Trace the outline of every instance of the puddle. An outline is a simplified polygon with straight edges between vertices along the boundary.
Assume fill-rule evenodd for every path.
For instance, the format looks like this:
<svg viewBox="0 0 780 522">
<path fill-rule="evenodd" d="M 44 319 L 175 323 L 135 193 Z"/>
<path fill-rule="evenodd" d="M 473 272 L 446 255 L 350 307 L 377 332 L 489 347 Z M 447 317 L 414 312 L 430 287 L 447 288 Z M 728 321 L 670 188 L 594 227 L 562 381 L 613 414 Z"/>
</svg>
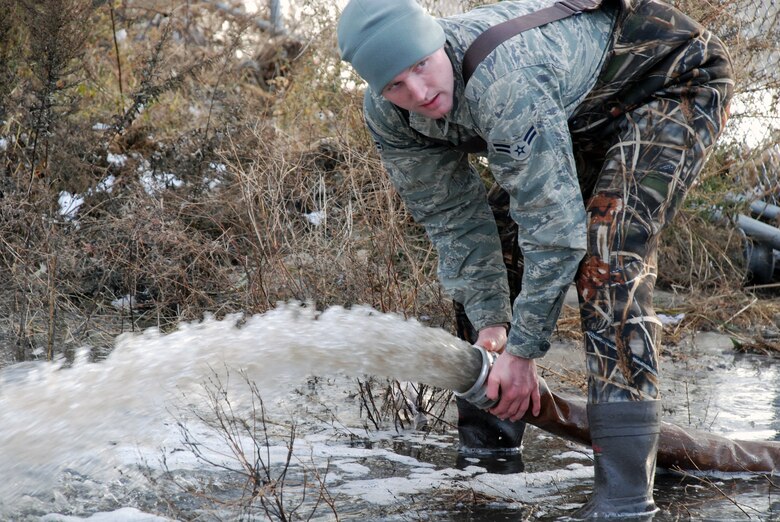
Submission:
<svg viewBox="0 0 780 522">
<path fill-rule="evenodd" d="M 689 426 L 714 432 L 736 439 L 755 440 L 780 440 L 780 359 L 756 355 L 734 353 L 729 338 L 709 334 L 700 336 L 683 344 L 677 353 L 681 358 L 674 364 L 665 364 L 664 371 L 666 394 L 673 397 L 675 401 L 665 401 L 665 407 L 670 414 L 670 420 L 682 426 Z"/>
<path fill-rule="evenodd" d="M 339 520 L 384 521 L 432 520 L 443 521 L 558 520 L 584 503 L 593 485 L 590 450 L 528 427 L 521 458 L 510 456 L 493 463 L 457 456 L 457 432 L 452 428 L 441 435 L 403 429 L 376 432 L 361 413 L 355 377 L 331 376 L 313 379 L 300 378 L 294 391 L 266 402 L 267 426 L 250 426 L 262 442 L 267 434 L 268 444 L 255 447 L 244 426 L 233 425 L 232 441 L 197 419 L 194 412 L 161 407 L 166 414 L 146 424 L 143 438 L 123 440 L 110 431 L 114 441 L 94 442 L 94 460 L 110 454 L 111 467 L 98 473 L 78 459 L 61 471 L 51 485 L 3 498 L 0 506 L 4 519 L 60 522 L 80 520 L 160 521 L 155 516 L 176 520 L 262 519 L 266 509 L 276 509 L 270 484 L 285 492 L 281 508 L 315 521 Z M 664 419 L 679 425 L 748 440 L 780 440 L 780 379 L 777 358 L 734 354 L 726 337 L 703 335 L 669 348 L 663 359 Z M 662 511 L 654 520 L 780 520 L 780 476 L 713 474 L 698 476 L 658 473 L 655 497 Z M 572 344 L 559 344 L 544 364 L 577 367 L 580 353 Z M 253 484 L 234 455 L 237 447 L 268 465 Z M 5 370 L 0 393 L 32 371 L 25 365 Z M 158 348 L 175 339 L 148 337 L 144 350 Z M 187 386 L 187 405 L 202 403 L 205 397 Z M 266 507 L 256 498 L 251 509 L 241 508 L 254 493 L 265 492 Z M 103 368 L 97 364 L 82 379 L 101 386 L 94 374 Z M 187 338 L 186 351 L 194 358 L 202 347 Z M 293 453 L 288 453 L 291 420 L 295 422 Z M 454 405 L 449 406 L 443 421 L 455 423 Z M 66 418 L 47 410 L 51 422 L 67 423 Z M 258 375 L 274 374 L 278 383 L 279 372 L 266 365 Z M 225 325 L 216 326 L 216 337 L 225 337 Z M 200 326 L 200 337 L 209 335 L 209 326 Z M 558 390 L 563 386 L 548 376 L 548 383 Z M 67 440 L 54 438 L 47 443 L 67 445 Z M 181 426 L 187 429 L 189 444 L 184 442 Z M 247 396 L 235 402 L 246 408 Z M 173 359 L 164 359 L 159 366 L 170 365 Z M 48 442 L 38 435 L 36 445 Z"/>
</svg>

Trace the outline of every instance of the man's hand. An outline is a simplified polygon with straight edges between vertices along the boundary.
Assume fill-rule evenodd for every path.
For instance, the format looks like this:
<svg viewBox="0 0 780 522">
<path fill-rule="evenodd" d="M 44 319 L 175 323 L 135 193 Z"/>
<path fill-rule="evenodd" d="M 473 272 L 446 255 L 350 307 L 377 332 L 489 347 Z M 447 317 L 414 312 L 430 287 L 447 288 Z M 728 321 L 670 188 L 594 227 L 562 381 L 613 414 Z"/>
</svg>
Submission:
<svg viewBox="0 0 780 522">
<path fill-rule="evenodd" d="M 488 411 L 501 419 L 520 420 L 530 407 L 533 416 L 538 416 L 540 412 L 540 395 L 535 360 L 522 358 L 503 352 L 498 356 L 488 376 L 486 395 L 489 399 L 497 399 L 500 393 L 500 402 Z"/>
<path fill-rule="evenodd" d="M 507 330 L 505 325 L 493 325 L 484 328 L 480 331 L 475 345 L 481 347 L 490 352 L 500 353 L 504 351 L 507 341 Z"/>
</svg>

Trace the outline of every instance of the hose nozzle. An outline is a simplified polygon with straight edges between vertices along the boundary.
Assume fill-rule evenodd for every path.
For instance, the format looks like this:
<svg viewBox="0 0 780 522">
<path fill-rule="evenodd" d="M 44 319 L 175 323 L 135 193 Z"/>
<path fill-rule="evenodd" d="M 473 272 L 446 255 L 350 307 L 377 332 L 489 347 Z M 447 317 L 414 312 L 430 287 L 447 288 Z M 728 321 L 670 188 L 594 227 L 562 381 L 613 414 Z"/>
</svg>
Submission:
<svg viewBox="0 0 780 522">
<path fill-rule="evenodd" d="M 481 409 L 487 410 L 493 407 L 499 401 L 490 399 L 486 396 L 487 382 L 488 376 L 496 357 L 495 353 L 489 352 L 480 346 L 473 346 L 473 348 L 480 352 L 482 357 L 482 363 L 479 369 L 479 373 L 472 387 L 462 393 L 454 392 L 455 396 L 463 399 L 471 403 Z"/>
</svg>

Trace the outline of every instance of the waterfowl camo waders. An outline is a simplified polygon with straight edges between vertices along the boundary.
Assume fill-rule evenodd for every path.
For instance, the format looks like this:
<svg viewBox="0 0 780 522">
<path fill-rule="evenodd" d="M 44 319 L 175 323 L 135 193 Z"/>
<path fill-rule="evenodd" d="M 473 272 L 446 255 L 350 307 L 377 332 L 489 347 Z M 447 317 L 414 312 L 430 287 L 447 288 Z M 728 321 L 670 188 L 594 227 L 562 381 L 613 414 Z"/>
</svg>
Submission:
<svg viewBox="0 0 780 522">
<path fill-rule="evenodd" d="M 730 59 L 723 43 L 693 19 L 657 0 L 607 0 L 599 9 L 529 30 L 507 40 L 478 64 L 468 82 L 464 82 L 461 64 L 467 47 L 488 27 L 550 5 L 549 0 L 495 3 L 437 21 L 445 36 L 444 48 L 455 72 L 452 110 L 437 120 L 403 111 L 382 96 L 382 84 L 360 61 L 360 47 L 350 47 L 355 9 L 345 8 L 339 31 L 341 53 L 369 83 L 364 105 L 366 120 L 389 175 L 416 221 L 424 225 L 439 254 L 439 280 L 455 300 L 459 335 L 473 342 L 475 333 L 490 325 L 509 324 L 506 353 L 529 360 L 545 354 L 569 284 L 574 280 L 579 298 L 588 378 L 588 417 L 595 460 L 594 494 L 574 518 L 651 517 L 656 510 L 652 492 L 660 420 L 659 379 L 657 350 L 661 325 L 652 308 L 660 233 L 673 217 L 704 164 L 725 124 L 733 85 Z M 463 149 L 481 138 L 494 182 L 488 193 Z M 484 423 L 488 445 L 491 431 L 501 437 L 506 428 L 523 434 L 517 422 L 494 421 Z M 401 31 L 385 17 L 365 26 L 383 37 Z M 414 66 L 422 54 L 394 72 Z M 374 0 L 351 0 L 362 7 Z M 462 414 L 471 415 L 464 404 L 458 404 Z"/>
</svg>

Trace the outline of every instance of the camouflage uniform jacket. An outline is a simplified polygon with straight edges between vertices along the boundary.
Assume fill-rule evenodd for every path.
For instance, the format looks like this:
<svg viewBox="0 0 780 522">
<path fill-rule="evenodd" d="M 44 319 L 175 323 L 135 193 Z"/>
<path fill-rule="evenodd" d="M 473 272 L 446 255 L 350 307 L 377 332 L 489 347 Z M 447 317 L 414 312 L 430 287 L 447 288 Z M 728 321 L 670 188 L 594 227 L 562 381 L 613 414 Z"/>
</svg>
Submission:
<svg viewBox="0 0 780 522">
<path fill-rule="evenodd" d="M 443 118 L 435 120 L 403 112 L 369 88 L 364 101 L 365 118 L 392 181 L 415 220 L 424 226 L 439 254 L 439 278 L 445 290 L 464 307 L 476 330 L 493 324 L 511 323 L 507 351 L 531 359 L 545 354 L 566 293 L 586 249 L 586 215 L 575 166 L 567 120 L 597 80 L 614 25 L 615 9 L 606 8 L 527 31 L 503 43 L 477 67 L 466 88 L 463 83 L 460 64 L 467 48 L 476 37 L 492 25 L 550 5 L 552 0 L 528 0 L 521 2 L 502 2 L 439 20 L 448 38 L 445 48 L 453 64 L 455 79 L 453 109 Z M 456 147 L 477 135 L 488 143 L 487 157 L 493 177 L 511 197 L 510 213 L 519 226 L 518 240 L 525 258 L 522 291 L 510 310 L 509 293 L 498 234 L 481 179 L 468 162 L 468 156 Z"/>
</svg>

